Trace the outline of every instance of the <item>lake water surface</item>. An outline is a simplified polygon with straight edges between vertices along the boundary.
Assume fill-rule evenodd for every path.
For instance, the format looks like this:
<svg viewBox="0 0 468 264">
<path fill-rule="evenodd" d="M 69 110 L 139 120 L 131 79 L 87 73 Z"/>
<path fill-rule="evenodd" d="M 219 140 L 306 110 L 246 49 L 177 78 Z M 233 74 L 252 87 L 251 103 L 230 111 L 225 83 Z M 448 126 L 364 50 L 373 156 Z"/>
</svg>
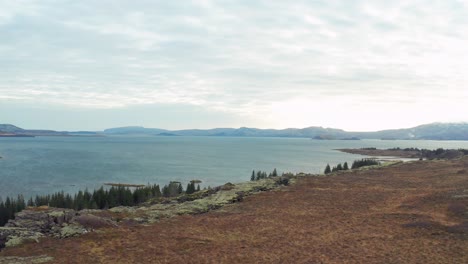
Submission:
<svg viewBox="0 0 468 264">
<path fill-rule="evenodd" d="M 261 138 L 209 137 L 38 137 L 34 138 L 0 138 L 0 182 L 0 196 L 23 194 L 27 197 L 37 194 L 44 194 L 62 190 L 73 193 L 80 189 L 87 188 L 91 190 L 99 187 L 106 182 L 144 184 L 149 183 L 166 184 L 172 180 L 181 181 L 184 186 L 192 179 L 203 180 L 203 186 L 215 186 L 230 182 L 249 181 L 252 170 L 263 170 L 270 172 L 275 168 L 280 172 L 304 172 L 317 173 L 322 172 L 327 163 L 334 164 L 345 161 L 349 162 L 362 157 L 333 150 L 339 148 L 351 148 L 374 147 L 381 148 L 402 147 L 413 147 L 434 149 L 439 147 L 448 148 L 468 148 L 468 141 L 400 141 L 362 140 L 358 141 L 328 140 L 324 141 L 301 138 Z"/>
</svg>

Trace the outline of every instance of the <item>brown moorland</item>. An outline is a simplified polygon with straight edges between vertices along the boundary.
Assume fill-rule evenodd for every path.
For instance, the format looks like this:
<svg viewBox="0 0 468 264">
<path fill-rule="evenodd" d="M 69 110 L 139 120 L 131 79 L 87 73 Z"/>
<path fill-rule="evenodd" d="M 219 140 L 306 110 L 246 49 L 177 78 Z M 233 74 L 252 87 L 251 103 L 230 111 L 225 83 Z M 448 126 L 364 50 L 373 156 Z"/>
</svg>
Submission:
<svg viewBox="0 0 468 264">
<path fill-rule="evenodd" d="M 46 255 L 55 258 L 51 263 L 364 263 L 468 263 L 468 158 L 448 161 L 418 161 L 366 170 L 343 172 L 325 177 L 305 177 L 300 179 L 297 184 L 272 191 L 249 196 L 243 202 L 230 205 L 218 210 L 203 214 L 179 216 L 149 225 L 122 225 L 116 228 L 104 229 L 75 238 L 60 240 L 48 238 L 38 243 L 31 243 L 4 250 L 0 256 L 33 256 Z"/>
</svg>

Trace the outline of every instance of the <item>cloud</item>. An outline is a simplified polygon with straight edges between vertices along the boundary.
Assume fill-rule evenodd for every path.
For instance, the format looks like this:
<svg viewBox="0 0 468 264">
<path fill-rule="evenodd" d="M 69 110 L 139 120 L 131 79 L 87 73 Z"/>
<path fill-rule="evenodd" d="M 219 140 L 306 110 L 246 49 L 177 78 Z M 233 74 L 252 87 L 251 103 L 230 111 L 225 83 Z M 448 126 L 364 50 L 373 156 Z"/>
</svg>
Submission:
<svg viewBox="0 0 468 264">
<path fill-rule="evenodd" d="M 433 1 L 429 3 L 421 0 L 399 1 L 296 1 L 292 3 L 277 1 L 194 1 L 190 2 L 168 1 L 119 1 L 118 6 L 112 1 L 7 1 L 0 11 L 0 35 L 4 36 L 0 49 L 0 101 L 35 102 L 87 109 L 110 109 L 167 103 L 192 106 L 261 120 L 267 115 L 272 126 L 285 117 L 272 110 L 280 106 L 301 105 L 289 114 L 298 113 L 294 119 L 298 126 L 323 120 L 308 120 L 301 112 L 312 114 L 327 102 L 339 102 L 328 118 L 338 126 L 346 121 L 339 117 L 352 110 L 356 114 L 377 105 L 371 103 L 400 105 L 401 109 L 412 110 L 410 100 L 420 107 L 427 107 L 427 102 L 436 101 L 447 109 L 452 102 L 465 103 L 467 95 L 464 86 L 468 80 L 465 72 L 468 65 L 468 38 L 465 33 L 468 22 L 468 7 L 464 1 Z M 340 108 L 344 105 L 348 106 L 347 111 Z"/>
</svg>

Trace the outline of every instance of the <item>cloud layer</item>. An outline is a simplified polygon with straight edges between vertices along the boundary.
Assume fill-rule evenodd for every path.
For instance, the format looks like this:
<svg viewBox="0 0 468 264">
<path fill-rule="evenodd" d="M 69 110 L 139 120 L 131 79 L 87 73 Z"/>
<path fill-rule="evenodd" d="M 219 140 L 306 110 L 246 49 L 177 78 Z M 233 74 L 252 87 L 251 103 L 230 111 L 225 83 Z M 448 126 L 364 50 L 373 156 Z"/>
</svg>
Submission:
<svg viewBox="0 0 468 264">
<path fill-rule="evenodd" d="M 276 127 L 320 125 L 353 129 L 378 129 L 395 126 L 406 126 L 435 121 L 462 121 L 468 114 L 463 105 L 468 103 L 467 75 L 468 61 L 468 6 L 466 1 L 426 1 L 416 0 L 392 1 L 296 1 L 292 4 L 284 1 L 72 1 L 37 0 L 33 1 L 2 1 L 0 14 L 0 103 L 10 102 L 17 106 L 39 104 L 45 107 L 59 107 L 97 111 L 121 110 L 146 105 L 168 105 L 182 108 L 193 107 L 247 119 L 252 126 Z M 184 127 L 182 119 L 165 125 L 177 128 Z M 14 119 L 14 115 L 0 114 L 0 118 Z"/>
</svg>

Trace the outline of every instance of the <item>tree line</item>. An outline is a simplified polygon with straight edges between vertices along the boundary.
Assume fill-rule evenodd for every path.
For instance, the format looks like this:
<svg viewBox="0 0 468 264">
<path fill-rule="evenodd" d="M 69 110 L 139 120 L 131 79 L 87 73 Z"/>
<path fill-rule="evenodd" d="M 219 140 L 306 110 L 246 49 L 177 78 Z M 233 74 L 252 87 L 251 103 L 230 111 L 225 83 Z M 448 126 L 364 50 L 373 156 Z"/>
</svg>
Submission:
<svg viewBox="0 0 468 264">
<path fill-rule="evenodd" d="M 274 168 L 274 170 L 270 173 L 267 175 L 268 174 L 264 171 L 258 170 L 260 171 L 255 172 L 255 170 L 253 170 L 251 176 L 250 180 L 253 181 L 257 181 L 262 179 L 274 177 L 278 176 L 278 174 L 276 168 Z"/>
<path fill-rule="evenodd" d="M 403 148 L 397 147 L 395 148 L 389 148 L 388 150 L 412 151 L 419 152 L 421 158 L 434 159 L 436 159 L 442 157 L 448 153 L 450 152 L 457 151 L 461 153 L 463 154 L 461 155 L 468 155 L 468 150 L 466 149 L 458 148 L 460 149 L 449 149 L 439 148 L 432 150 L 428 149 L 410 148 Z"/>
<path fill-rule="evenodd" d="M 43 195 L 38 195 L 30 198 L 26 201 L 22 195 L 15 198 L 7 197 L 4 201 L 0 196 L 0 226 L 5 225 L 9 219 L 14 219 L 15 213 L 20 212 L 28 206 L 32 207 L 43 206 L 47 206 L 59 208 L 65 208 L 77 210 L 88 209 L 106 209 L 118 206 L 132 206 L 140 204 L 153 198 L 170 197 L 175 197 L 183 193 L 190 194 L 200 190 L 200 181 L 192 181 L 188 184 L 185 192 L 180 182 L 172 181 L 161 189 L 157 184 L 140 187 L 133 189 L 123 186 L 114 186 L 107 188 L 102 187 L 91 192 L 86 189 L 84 191 L 80 190 L 74 195 L 67 194 L 62 191 L 51 194 Z"/>
<path fill-rule="evenodd" d="M 371 158 L 363 158 L 365 159 L 356 160 L 352 163 L 351 168 L 352 169 L 356 169 L 365 166 L 378 165 L 382 164 L 380 162 L 375 159 Z M 331 168 L 329 164 L 328 163 L 325 169 L 324 172 L 326 174 L 343 170 L 349 170 L 349 167 L 347 162 L 346 161 L 343 165 L 340 163 L 337 165 Z"/>
</svg>

